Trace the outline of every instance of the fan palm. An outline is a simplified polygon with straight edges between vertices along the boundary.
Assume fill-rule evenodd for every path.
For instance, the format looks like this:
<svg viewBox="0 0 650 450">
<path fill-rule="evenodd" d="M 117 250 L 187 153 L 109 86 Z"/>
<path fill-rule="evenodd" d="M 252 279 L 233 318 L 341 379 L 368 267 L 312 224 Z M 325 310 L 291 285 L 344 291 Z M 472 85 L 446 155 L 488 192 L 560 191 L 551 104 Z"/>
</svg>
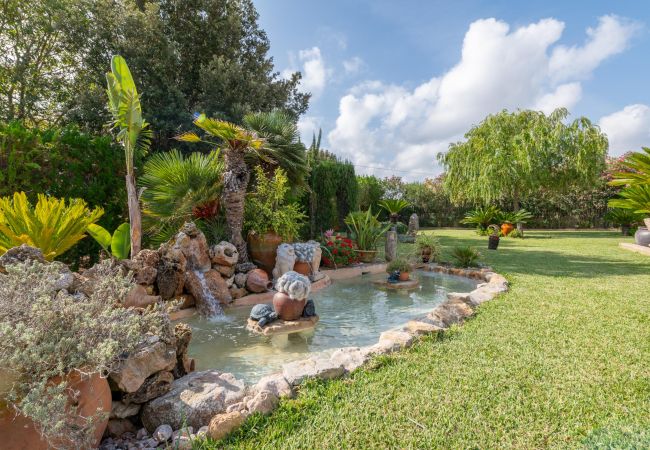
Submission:
<svg viewBox="0 0 650 450">
<path fill-rule="evenodd" d="M 169 239 L 187 220 L 200 219 L 211 219 L 216 215 L 222 186 L 221 182 L 224 166 L 217 150 L 207 155 L 197 152 L 185 157 L 176 149 L 169 152 L 157 154 L 148 159 L 144 166 L 144 173 L 138 182 L 144 189 L 141 198 L 143 205 L 145 230 L 155 243 L 161 243 Z"/>
<path fill-rule="evenodd" d="M 143 119 L 140 101 L 134 81 L 124 58 L 116 54 L 111 61 L 111 72 L 106 74 L 107 83 L 108 105 L 113 118 L 113 128 L 118 130 L 117 139 L 122 145 L 124 149 L 126 162 L 126 180 L 131 238 L 131 249 L 132 255 L 138 254 L 141 247 L 141 213 L 136 188 L 134 172 L 134 155 L 138 153 L 145 154 L 150 144 L 151 131 L 148 127 L 148 123 Z"/>
<path fill-rule="evenodd" d="M 226 221 L 230 231 L 231 237 L 230 241 L 236 246 L 239 252 L 240 262 L 248 262 L 248 253 L 246 243 L 242 235 L 246 191 L 250 178 L 250 171 L 246 161 L 247 155 L 251 154 L 263 161 L 270 161 L 267 155 L 263 153 L 264 140 L 258 137 L 256 133 L 226 121 L 209 118 L 202 114 L 195 119 L 194 123 L 208 134 L 219 139 L 218 143 L 203 140 L 196 133 L 188 132 L 177 137 L 180 141 L 191 142 L 207 142 L 220 147 L 225 161 L 222 194 L 222 205 L 225 209 Z"/>
<path fill-rule="evenodd" d="M 475 225 L 482 230 L 485 230 L 491 224 L 498 220 L 501 213 L 497 207 L 493 206 L 489 206 L 487 207 L 479 207 L 474 210 L 467 213 L 463 220 L 461 220 L 461 223 L 466 224 L 470 224 Z"/>
</svg>

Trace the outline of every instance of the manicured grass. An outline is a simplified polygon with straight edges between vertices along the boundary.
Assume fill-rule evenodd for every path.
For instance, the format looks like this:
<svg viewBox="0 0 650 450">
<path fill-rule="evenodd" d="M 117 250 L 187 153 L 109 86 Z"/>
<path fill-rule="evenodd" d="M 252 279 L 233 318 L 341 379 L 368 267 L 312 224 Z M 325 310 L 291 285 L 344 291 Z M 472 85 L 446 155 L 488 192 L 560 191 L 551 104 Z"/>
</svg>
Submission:
<svg viewBox="0 0 650 450">
<path fill-rule="evenodd" d="M 525 240 L 502 239 L 498 252 L 483 251 L 485 261 L 509 279 L 512 291 L 482 306 L 471 320 L 441 336 L 426 338 L 407 351 L 374 360 L 372 370 L 363 370 L 346 379 L 325 383 L 309 383 L 296 400 L 285 401 L 270 417 L 253 416 L 243 428 L 221 443 L 204 443 L 201 448 L 425 448 L 650 448 L 650 258 L 619 249 L 620 235 L 606 232 L 529 232 Z M 487 240 L 468 231 L 441 230 L 436 232 L 448 252 L 454 245 L 475 245 L 483 250 Z"/>
</svg>

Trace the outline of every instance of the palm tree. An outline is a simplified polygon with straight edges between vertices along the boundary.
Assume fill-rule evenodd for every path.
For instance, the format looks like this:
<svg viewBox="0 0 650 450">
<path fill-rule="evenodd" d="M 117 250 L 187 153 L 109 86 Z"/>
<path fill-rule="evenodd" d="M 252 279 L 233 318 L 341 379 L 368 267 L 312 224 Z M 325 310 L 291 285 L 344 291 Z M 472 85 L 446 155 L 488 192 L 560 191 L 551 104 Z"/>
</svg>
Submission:
<svg viewBox="0 0 650 450">
<path fill-rule="evenodd" d="M 122 145 L 124 149 L 126 162 L 126 182 L 128 202 L 131 244 L 131 256 L 136 255 L 141 249 L 141 214 L 136 187 L 134 172 L 134 155 L 138 153 L 145 154 L 150 144 L 151 133 L 147 122 L 143 119 L 140 101 L 134 81 L 123 57 L 116 55 L 111 59 L 111 72 L 106 74 L 107 84 L 108 103 L 113 119 L 112 127 L 118 130 L 117 139 Z"/>
<path fill-rule="evenodd" d="M 240 262 L 248 262 L 248 253 L 246 243 L 242 235 L 246 191 L 250 178 L 250 171 L 246 162 L 247 154 L 253 154 L 256 158 L 267 159 L 262 150 L 265 141 L 256 134 L 230 122 L 209 118 L 202 114 L 195 119 L 194 123 L 209 135 L 219 139 L 219 143 L 202 140 L 196 133 L 188 132 L 177 137 L 180 141 L 193 142 L 207 142 L 214 145 L 220 145 L 221 150 L 224 157 L 225 166 L 223 176 L 222 205 L 225 209 L 226 220 L 231 236 L 230 242 L 235 245 L 239 252 Z"/>
</svg>

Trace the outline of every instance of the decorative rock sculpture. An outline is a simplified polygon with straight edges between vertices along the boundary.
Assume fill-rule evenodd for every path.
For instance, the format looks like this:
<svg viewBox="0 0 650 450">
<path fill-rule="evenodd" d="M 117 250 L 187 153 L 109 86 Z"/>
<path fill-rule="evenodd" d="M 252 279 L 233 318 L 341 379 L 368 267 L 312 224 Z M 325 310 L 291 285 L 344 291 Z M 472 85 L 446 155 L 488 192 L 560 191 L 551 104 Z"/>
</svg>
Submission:
<svg viewBox="0 0 650 450">
<path fill-rule="evenodd" d="M 174 247 L 179 249 L 187 259 L 187 269 L 198 270 L 205 272 L 211 268 L 211 263 L 208 251 L 207 241 L 204 235 L 193 222 L 188 222 L 183 225 L 180 231 L 171 242 Z"/>
<path fill-rule="evenodd" d="M 307 298 L 311 291 L 311 281 L 305 276 L 293 271 L 289 271 L 277 280 L 276 287 L 278 292 L 287 294 L 292 300 L 303 300 Z"/>
<path fill-rule="evenodd" d="M 210 258 L 213 264 L 222 266 L 226 266 L 230 267 L 236 265 L 239 257 L 239 253 L 234 245 L 225 241 L 223 241 L 218 244 L 211 247 L 209 251 Z"/>
<path fill-rule="evenodd" d="M 284 243 L 278 246 L 277 250 L 276 259 L 276 263 L 275 267 L 272 272 L 273 278 L 278 279 L 286 273 L 293 270 L 296 260 L 296 254 L 294 246 L 290 244 Z"/>
<path fill-rule="evenodd" d="M 407 235 L 415 237 L 419 231 L 419 219 L 418 214 L 414 213 L 410 216 L 409 220 L 408 227 Z"/>
<path fill-rule="evenodd" d="M 397 258 L 397 232 L 392 230 L 386 233 L 385 252 L 385 259 L 389 262 Z"/>
<path fill-rule="evenodd" d="M 263 327 L 278 318 L 278 314 L 274 311 L 273 307 L 267 304 L 257 304 L 251 309 L 250 318 L 258 322 L 259 327 Z"/>
</svg>

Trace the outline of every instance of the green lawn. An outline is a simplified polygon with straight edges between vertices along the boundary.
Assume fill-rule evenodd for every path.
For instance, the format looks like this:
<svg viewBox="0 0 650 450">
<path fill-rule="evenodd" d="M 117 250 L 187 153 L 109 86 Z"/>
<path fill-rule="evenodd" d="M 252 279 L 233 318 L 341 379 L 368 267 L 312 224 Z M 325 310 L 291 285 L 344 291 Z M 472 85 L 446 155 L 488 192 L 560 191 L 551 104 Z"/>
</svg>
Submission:
<svg viewBox="0 0 650 450">
<path fill-rule="evenodd" d="M 510 280 L 511 291 L 482 306 L 471 320 L 441 336 L 428 338 L 406 351 L 372 361 L 372 370 L 357 371 L 351 378 L 327 383 L 310 383 L 295 400 L 282 402 L 281 407 L 269 417 L 252 417 L 243 428 L 219 444 L 203 444 L 203 448 L 352 448 L 616 448 L 650 448 L 650 258 L 619 249 L 620 235 L 606 232 L 530 232 L 524 240 L 502 239 L 498 252 L 483 251 L 485 261 Z M 454 245 L 473 245 L 485 249 L 487 239 L 468 231 L 442 230 L 436 232 L 447 251 Z"/>
</svg>

